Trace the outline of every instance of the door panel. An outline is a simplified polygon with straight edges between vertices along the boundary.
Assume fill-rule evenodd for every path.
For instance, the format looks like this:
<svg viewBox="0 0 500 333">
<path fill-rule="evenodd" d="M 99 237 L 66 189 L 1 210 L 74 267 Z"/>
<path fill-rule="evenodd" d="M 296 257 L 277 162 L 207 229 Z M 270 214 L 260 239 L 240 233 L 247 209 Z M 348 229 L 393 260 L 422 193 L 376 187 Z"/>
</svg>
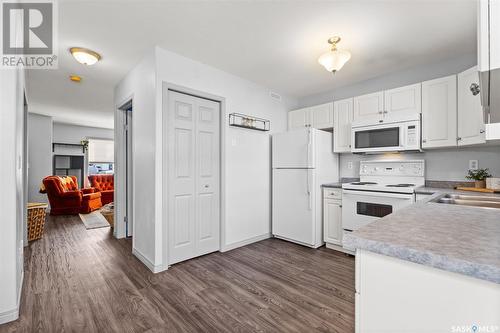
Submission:
<svg viewBox="0 0 500 333">
<path fill-rule="evenodd" d="M 334 153 L 345 152 L 351 152 L 351 126 L 353 118 L 353 98 L 342 100 L 334 102 Z"/>
<path fill-rule="evenodd" d="M 458 145 L 472 145 L 485 143 L 485 126 L 483 116 L 483 112 L 480 98 L 480 94 L 474 96 L 469 89 L 472 84 L 479 84 L 479 75 L 477 71 L 477 67 L 474 67 L 459 74 L 458 75 Z"/>
<path fill-rule="evenodd" d="M 310 125 L 309 116 L 310 113 L 308 108 L 305 109 L 296 110 L 288 112 L 288 125 L 289 123 L 288 129 L 302 128 L 307 126 Z"/>
<path fill-rule="evenodd" d="M 323 129 L 332 128 L 334 123 L 333 118 L 333 103 L 324 104 L 315 106 L 310 108 L 310 115 L 313 128 L 319 129 Z"/>
<path fill-rule="evenodd" d="M 422 148 L 432 148 L 456 146 L 457 130 L 457 113 L 456 92 L 457 84 L 456 75 L 446 77 L 428 81 L 422 83 Z"/>
<path fill-rule="evenodd" d="M 324 200 L 324 241 L 328 243 L 333 243 L 338 245 L 342 245 L 342 236 L 343 232 L 342 227 L 342 216 L 341 212 L 342 210 L 341 201 L 337 200 Z"/>
<path fill-rule="evenodd" d="M 282 133 L 274 134 L 272 137 L 272 164 L 273 168 L 314 168 L 314 141 L 314 130 L 307 128 L 302 128 Z"/>
<path fill-rule="evenodd" d="M 384 92 L 380 92 L 354 97 L 354 121 L 365 120 L 369 120 L 380 119 L 383 117 L 384 103 Z"/>
<path fill-rule="evenodd" d="M 316 191 L 313 190 L 314 178 L 313 170 L 307 169 L 274 169 L 273 174 L 273 220 L 272 227 L 273 235 L 284 238 L 298 241 L 305 244 L 314 245 L 314 209 L 313 204 Z"/>
<path fill-rule="evenodd" d="M 169 265 L 178 262 L 211 252 L 219 250 L 220 246 L 219 238 L 220 222 L 220 182 L 219 125 L 220 107 L 219 103 L 175 92 L 168 91 L 169 104 L 167 145 L 169 158 L 168 165 L 168 198 L 169 203 L 168 216 Z"/>
<path fill-rule="evenodd" d="M 384 113 L 386 117 L 396 117 L 408 115 L 413 115 L 421 112 L 421 83 L 412 85 L 398 88 L 385 91 L 384 95 L 385 97 L 385 108 Z"/>
</svg>

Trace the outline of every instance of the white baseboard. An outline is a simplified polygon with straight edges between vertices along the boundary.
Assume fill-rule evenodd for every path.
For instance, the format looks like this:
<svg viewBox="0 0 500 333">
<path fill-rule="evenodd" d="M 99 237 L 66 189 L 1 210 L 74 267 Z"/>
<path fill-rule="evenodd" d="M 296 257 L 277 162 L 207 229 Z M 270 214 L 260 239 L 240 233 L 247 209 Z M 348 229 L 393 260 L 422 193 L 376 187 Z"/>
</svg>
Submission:
<svg viewBox="0 0 500 333">
<path fill-rule="evenodd" d="M 325 244 L 326 248 L 334 250 L 348 254 L 353 255 L 355 255 L 355 252 L 351 251 L 346 249 L 341 246 L 335 244 L 329 243 L 327 243 Z"/>
<path fill-rule="evenodd" d="M 17 297 L 17 306 L 13 309 L 0 313 L 0 325 L 3 324 L 13 321 L 17 320 L 19 317 L 19 313 L 20 303 L 22 292 L 24 276 L 24 271 L 23 271 L 20 278 L 20 286 Z"/>
<path fill-rule="evenodd" d="M 155 265 L 139 251 L 133 247 L 132 251 L 133 255 L 134 255 L 149 269 L 154 273 L 158 273 L 167 270 L 168 266 L 161 265 Z"/>
<path fill-rule="evenodd" d="M 220 252 L 226 252 L 234 249 L 240 247 L 253 243 L 267 239 L 271 237 L 271 236 L 270 232 L 265 234 L 261 235 L 245 240 L 237 242 L 222 246 Z"/>
</svg>

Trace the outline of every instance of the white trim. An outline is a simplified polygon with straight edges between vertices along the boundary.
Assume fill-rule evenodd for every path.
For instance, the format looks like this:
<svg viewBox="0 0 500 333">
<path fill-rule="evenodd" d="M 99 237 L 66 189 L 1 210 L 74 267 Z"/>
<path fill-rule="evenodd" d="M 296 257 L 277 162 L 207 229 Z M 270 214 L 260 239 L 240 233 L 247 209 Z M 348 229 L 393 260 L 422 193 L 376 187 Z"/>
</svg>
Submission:
<svg viewBox="0 0 500 333">
<path fill-rule="evenodd" d="M 233 243 L 227 245 L 223 245 L 220 251 L 221 252 L 226 252 L 237 248 L 257 242 L 267 239 L 271 238 L 271 233 L 268 233 L 254 237 L 241 241 Z"/>
<path fill-rule="evenodd" d="M 18 292 L 17 302 L 17 306 L 13 309 L 0 313 L 0 325 L 3 324 L 13 321 L 17 320 L 19 317 L 19 311 L 21 302 L 21 298 L 23 286 L 24 274 L 24 269 L 21 274 L 20 281 L 20 286 Z"/>
<path fill-rule="evenodd" d="M 158 273 L 164 271 L 168 269 L 168 266 L 162 264 L 158 265 L 155 265 L 138 250 L 134 248 L 132 250 L 132 254 L 138 258 L 144 265 L 154 273 Z"/>
</svg>

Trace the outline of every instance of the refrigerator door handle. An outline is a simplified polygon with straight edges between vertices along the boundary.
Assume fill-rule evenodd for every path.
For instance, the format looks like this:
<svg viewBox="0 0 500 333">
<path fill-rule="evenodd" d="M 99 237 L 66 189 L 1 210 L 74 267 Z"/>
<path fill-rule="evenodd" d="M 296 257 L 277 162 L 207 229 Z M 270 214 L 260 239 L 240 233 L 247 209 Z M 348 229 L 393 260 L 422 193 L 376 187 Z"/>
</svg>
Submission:
<svg viewBox="0 0 500 333">
<path fill-rule="evenodd" d="M 307 166 L 310 167 L 311 165 L 312 146 L 312 133 L 311 129 L 308 129 L 308 136 L 307 153 Z"/>
<path fill-rule="evenodd" d="M 310 175 L 311 171 L 309 170 L 307 170 L 307 186 L 308 202 L 308 206 L 309 210 L 312 210 L 312 199 L 311 186 Z"/>
</svg>

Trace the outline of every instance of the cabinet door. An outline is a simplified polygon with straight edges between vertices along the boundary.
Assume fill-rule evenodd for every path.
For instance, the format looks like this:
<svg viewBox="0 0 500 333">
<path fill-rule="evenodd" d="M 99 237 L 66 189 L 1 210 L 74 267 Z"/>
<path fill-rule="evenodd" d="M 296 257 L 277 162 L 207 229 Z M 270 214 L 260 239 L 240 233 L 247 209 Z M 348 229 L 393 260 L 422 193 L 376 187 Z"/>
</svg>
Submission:
<svg viewBox="0 0 500 333">
<path fill-rule="evenodd" d="M 485 127 L 482 108 L 479 93 L 475 97 L 471 92 L 470 87 L 474 84 L 479 84 L 479 77 L 477 67 L 474 67 L 459 74 L 458 75 L 458 145 L 472 145 L 485 143 Z"/>
<path fill-rule="evenodd" d="M 446 77 L 422 82 L 422 148 L 433 148 L 457 146 L 457 103 L 456 98 L 457 82 L 456 75 Z"/>
<path fill-rule="evenodd" d="M 324 200 L 324 242 L 340 245 L 342 245 L 342 227 L 341 218 L 342 218 L 341 211 L 342 213 L 341 201 L 337 200 Z"/>
<path fill-rule="evenodd" d="M 383 117 L 384 104 L 384 94 L 381 90 L 381 92 L 374 93 L 355 97 L 353 98 L 354 106 L 353 108 L 354 112 L 354 121 L 365 120 L 370 120 L 379 119 Z"/>
<path fill-rule="evenodd" d="M 388 90 L 384 92 L 384 117 L 403 117 L 407 115 L 412 115 L 416 114 L 421 113 L 421 83 L 411 85 Z"/>
<path fill-rule="evenodd" d="M 500 0 L 480 0 L 478 8 L 479 15 L 478 18 L 478 62 L 480 72 L 487 71 L 491 65 L 491 69 L 495 69 L 500 68 Z"/>
<path fill-rule="evenodd" d="M 334 126 L 333 137 L 334 153 L 351 152 L 351 126 L 353 118 L 353 97 L 348 99 L 340 100 L 334 102 Z"/>
<path fill-rule="evenodd" d="M 312 125 L 312 127 L 319 129 L 324 129 L 333 128 L 334 123 L 333 114 L 333 101 L 332 103 L 328 103 L 311 107 L 310 110 L 310 114 Z"/>
<path fill-rule="evenodd" d="M 309 111 L 308 107 L 303 109 L 295 110 L 289 112 L 288 117 L 289 129 L 299 128 L 304 127 L 310 125 L 309 118 Z"/>
</svg>

